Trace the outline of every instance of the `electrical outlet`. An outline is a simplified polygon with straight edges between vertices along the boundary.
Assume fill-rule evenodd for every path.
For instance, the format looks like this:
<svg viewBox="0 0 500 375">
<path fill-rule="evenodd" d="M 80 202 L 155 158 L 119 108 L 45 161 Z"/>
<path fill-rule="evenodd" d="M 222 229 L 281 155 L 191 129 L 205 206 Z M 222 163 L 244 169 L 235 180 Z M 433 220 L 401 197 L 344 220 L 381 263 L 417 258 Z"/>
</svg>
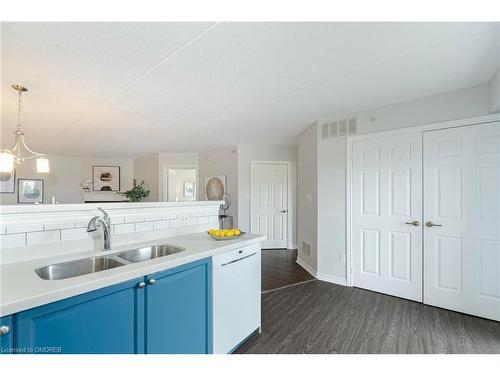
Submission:
<svg viewBox="0 0 500 375">
<path fill-rule="evenodd" d="M 339 253 L 339 261 L 343 263 L 347 262 L 346 261 L 345 257 L 345 253 L 344 252 L 340 252 L 342 253 Z"/>
</svg>

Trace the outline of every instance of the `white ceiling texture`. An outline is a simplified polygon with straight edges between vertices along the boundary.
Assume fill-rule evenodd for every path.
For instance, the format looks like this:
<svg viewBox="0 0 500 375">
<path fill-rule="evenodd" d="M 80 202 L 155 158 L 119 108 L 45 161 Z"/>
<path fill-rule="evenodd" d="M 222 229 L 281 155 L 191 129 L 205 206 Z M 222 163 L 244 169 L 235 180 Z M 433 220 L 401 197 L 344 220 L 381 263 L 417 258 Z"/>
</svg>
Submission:
<svg viewBox="0 0 500 375">
<path fill-rule="evenodd" d="M 1 38 L 2 147 L 11 147 L 16 116 L 16 92 L 9 87 L 13 83 L 23 84 L 31 90 L 24 96 L 24 123 L 28 144 L 40 152 L 97 157 L 127 157 L 162 151 L 194 151 L 212 146 L 242 144 L 290 145 L 296 143 L 298 135 L 312 120 L 342 111 L 355 111 L 468 87 L 489 81 L 498 65 L 498 25 L 490 23 L 2 23 Z"/>
</svg>

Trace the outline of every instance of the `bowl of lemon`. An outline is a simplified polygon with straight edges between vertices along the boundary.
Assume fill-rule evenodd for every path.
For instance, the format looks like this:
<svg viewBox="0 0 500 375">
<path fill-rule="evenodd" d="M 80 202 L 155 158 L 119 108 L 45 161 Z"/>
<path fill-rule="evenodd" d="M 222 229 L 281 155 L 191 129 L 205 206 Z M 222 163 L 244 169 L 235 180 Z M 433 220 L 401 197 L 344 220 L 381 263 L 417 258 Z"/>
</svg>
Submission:
<svg viewBox="0 0 500 375">
<path fill-rule="evenodd" d="M 207 233 L 209 236 L 215 240 L 221 241 L 222 240 L 230 240 L 242 237 L 242 236 L 246 233 L 241 231 L 238 229 L 234 228 L 232 229 L 210 229 Z"/>
</svg>

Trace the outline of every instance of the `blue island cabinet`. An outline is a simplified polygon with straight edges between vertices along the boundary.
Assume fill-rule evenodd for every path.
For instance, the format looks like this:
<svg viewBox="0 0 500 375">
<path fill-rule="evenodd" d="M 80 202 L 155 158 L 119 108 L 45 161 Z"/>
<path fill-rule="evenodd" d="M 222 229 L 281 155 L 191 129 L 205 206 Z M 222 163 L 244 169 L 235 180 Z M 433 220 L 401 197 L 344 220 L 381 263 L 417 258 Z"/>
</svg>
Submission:
<svg viewBox="0 0 500 375">
<path fill-rule="evenodd" d="M 11 314 L 10 316 L 0 317 L 0 354 L 12 354 L 14 346 L 13 341 L 13 317 Z"/>
<path fill-rule="evenodd" d="M 211 259 L 204 259 L 169 270 L 149 275 L 148 280 L 148 287 L 146 291 L 146 353 L 197 354 L 212 353 L 212 284 Z"/>
<path fill-rule="evenodd" d="M 14 347 L 16 353 L 63 353 L 67 354 L 136 353 L 212 353 L 212 265 L 210 257 L 174 268 L 38 307 L 2 318 L 2 324 L 14 327 L 9 334 L 1 337 L 2 350 Z"/>
<path fill-rule="evenodd" d="M 137 353 L 144 353 L 144 298 L 145 290 L 138 285 L 144 281 L 144 277 L 136 279 L 66 299 L 21 312 L 16 315 L 15 342 L 18 353 L 62 353 L 66 354 Z"/>
</svg>

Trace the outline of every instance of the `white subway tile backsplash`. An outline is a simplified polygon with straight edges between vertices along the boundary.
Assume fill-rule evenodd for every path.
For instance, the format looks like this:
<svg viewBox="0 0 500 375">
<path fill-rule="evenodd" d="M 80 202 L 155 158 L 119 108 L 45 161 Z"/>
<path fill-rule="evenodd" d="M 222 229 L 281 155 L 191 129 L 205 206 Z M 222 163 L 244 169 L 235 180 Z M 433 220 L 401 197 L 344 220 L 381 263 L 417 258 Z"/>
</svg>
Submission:
<svg viewBox="0 0 500 375">
<path fill-rule="evenodd" d="M 126 216 L 125 219 L 125 223 L 131 223 L 140 222 L 144 222 L 144 215 L 139 215 L 141 216 Z"/>
<path fill-rule="evenodd" d="M 111 224 L 120 224 L 125 222 L 125 217 L 121 216 L 111 216 L 110 219 Z"/>
<path fill-rule="evenodd" d="M 162 214 L 162 219 L 165 220 L 170 220 L 175 219 L 177 218 L 177 214 L 173 213 L 165 213 L 167 214 Z"/>
<path fill-rule="evenodd" d="M 53 230 L 62 229 L 75 228 L 75 223 L 73 222 L 61 222 L 59 223 L 52 223 L 44 224 L 44 230 Z"/>
<path fill-rule="evenodd" d="M 171 223 L 171 227 L 175 227 L 191 225 L 197 224 L 197 220 L 195 219 L 178 219 L 174 220 L 171 220 L 170 225 Z"/>
<path fill-rule="evenodd" d="M 6 233 L 8 234 L 15 233 L 32 232 L 39 231 L 43 231 L 44 224 L 40 223 L 41 224 L 14 224 L 6 225 Z"/>
<path fill-rule="evenodd" d="M 73 229 L 65 229 L 61 230 L 61 241 L 72 240 L 81 239 L 85 239 L 89 237 L 89 233 L 86 230 L 86 228 L 75 228 Z"/>
<path fill-rule="evenodd" d="M 145 221 L 154 221 L 161 220 L 163 216 L 155 214 L 153 215 L 145 215 L 144 218 Z"/>
<path fill-rule="evenodd" d="M 51 230 L 53 231 L 33 232 L 28 232 L 27 235 L 27 246 L 46 243 L 53 242 L 60 242 L 61 232 L 60 230 Z"/>
<path fill-rule="evenodd" d="M 136 223 L 135 226 L 135 230 L 136 232 L 153 231 L 153 222 L 142 222 L 140 223 Z"/>
<path fill-rule="evenodd" d="M 52 209 L 42 213 L 30 214 L 26 213 L 18 214 L 0 214 L 2 221 L 0 228 L 0 249 L 4 249 L 43 244 L 57 243 L 70 240 L 84 240 L 89 238 L 86 227 L 90 219 L 99 212 L 92 210 L 76 209 L 72 211 L 52 212 Z M 200 224 L 217 226 L 218 220 L 217 215 L 219 208 L 216 204 L 210 207 L 200 204 L 200 206 L 172 207 L 164 207 L 160 209 L 125 207 L 109 210 L 113 234 L 123 234 L 127 233 L 169 230 L 178 231 L 177 229 L 170 229 L 176 227 L 190 226 Z M 148 236 L 147 232 L 141 236 Z M 185 233 L 184 229 L 178 229 Z"/>
<path fill-rule="evenodd" d="M 135 231 L 135 227 L 133 223 L 129 223 L 131 224 L 117 224 L 113 225 L 113 233 L 116 234 L 120 234 L 133 232 Z"/>
<path fill-rule="evenodd" d="M 205 216 L 201 216 L 197 218 L 197 223 L 200 224 L 204 224 L 209 222 L 209 217 Z"/>
<path fill-rule="evenodd" d="M 0 247 L 2 248 L 6 248 L 19 247 L 26 246 L 26 233 L 18 233 L 16 234 L 12 234 L 0 235 Z"/>
<path fill-rule="evenodd" d="M 168 220 L 163 220 L 161 221 L 155 221 L 154 224 L 154 231 L 157 231 L 166 229 L 170 228 L 170 221 Z"/>
</svg>

